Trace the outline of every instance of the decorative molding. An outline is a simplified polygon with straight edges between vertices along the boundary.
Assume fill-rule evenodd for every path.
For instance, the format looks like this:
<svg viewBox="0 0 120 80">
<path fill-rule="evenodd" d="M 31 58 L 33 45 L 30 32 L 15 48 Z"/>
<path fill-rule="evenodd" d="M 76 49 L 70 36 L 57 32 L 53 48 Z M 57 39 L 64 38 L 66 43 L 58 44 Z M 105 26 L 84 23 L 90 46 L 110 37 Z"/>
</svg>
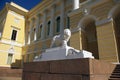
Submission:
<svg viewBox="0 0 120 80">
<path fill-rule="evenodd" d="M 26 52 L 26 54 L 30 54 L 40 52 L 44 50 L 35 50 L 37 51 L 32 51 Z"/>
<path fill-rule="evenodd" d="M 17 42 L 6 40 L 1 40 L 0 42 L 5 44 L 12 45 L 19 47 L 22 47 L 23 45 Z"/>
<path fill-rule="evenodd" d="M 12 11 L 8 11 L 8 14 L 11 14 L 20 19 L 25 19 L 25 17 L 16 13 L 17 12 Z"/>
<path fill-rule="evenodd" d="M 81 27 L 77 27 L 71 30 L 72 34 L 73 33 L 80 31 L 86 32 L 84 31 L 85 30 L 81 28 Z"/>
<path fill-rule="evenodd" d="M 96 26 L 99 26 L 112 21 L 112 18 L 106 18 L 108 19 L 101 20 L 96 22 Z"/>
<path fill-rule="evenodd" d="M 2 52 L 8 53 L 10 51 L 8 50 L 0 50 L 0 52 Z M 13 53 L 17 54 L 21 54 L 22 53 L 16 52 Z M 1 54 L 2 53 L 0 53 L 0 54 Z"/>
<path fill-rule="evenodd" d="M 69 13 L 68 14 L 69 17 L 79 13 L 83 13 L 83 10 L 79 8 L 77 9 L 76 9 Z"/>
</svg>

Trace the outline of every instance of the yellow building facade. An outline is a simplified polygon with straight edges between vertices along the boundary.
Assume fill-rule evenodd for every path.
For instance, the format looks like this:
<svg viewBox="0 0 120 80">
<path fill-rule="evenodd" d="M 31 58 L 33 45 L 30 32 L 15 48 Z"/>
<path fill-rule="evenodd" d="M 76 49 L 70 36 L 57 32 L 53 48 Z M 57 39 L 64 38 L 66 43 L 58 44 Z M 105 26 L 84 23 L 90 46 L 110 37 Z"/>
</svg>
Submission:
<svg viewBox="0 0 120 80">
<path fill-rule="evenodd" d="M 0 15 L 0 66 L 5 67 L 19 67 L 21 65 L 21 61 L 22 57 L 21 58 L 22 51 L 22 47 L 25 43 L 24 44 L 25 40 L 24 42 L 25 36 L 24 37 L 25 33 L 25 16 L 28 11 L 12 2 L 11 3 L 7 3 L 3 9 L 1 10 Z"/>
<path fill-rule="evenodd" d="M 3 27 L 0 27 L 2 31 L 1 32 L 1 42 L 0 47 L 1 51 L 0 55 L 2 63 L 0 63 L 0 65 L 5 66 L 3 65 L 8 66 L 7 63 L 8 56 L 14 55 L 13 63 L 14 63 L 16 59 L 21 60 L 21 64 L 23 62 L 32 62 L 35 56 L 39 55 L 40 54 L 50 47 L 51 41 L 54 35 L 61 34 L 65 28 L 69 28 L 71 30 L 72 34 L 72 35 L 68 44 L 72 47 L 73 47 L 79 50 L 86 50 L 92 52 L 95 59 L 98 59 L 108 61 L 114 63 L 120 62 L 120 47 L 119 30 L 120 24 L 119 26 L 120 20 L 120 9 L 119 11 L 120 5 L 120 1 L 118 0 L 43 0 L 42 2 L 37 5 L 29 11 L 26 10 L 17 5 L 18 6 L 8 4 L 12 7 L 6 7 L 1 11 L 0 15 L 4 15 L 5 16 L 0 16 L 1 17 L 6 20 L 4 22 L 0 22 Z M 11 40 L 11 36 L 12 32 L 16 33 L 14 30 L 14 28 L 17 32 L 17 36 L 16 40 Z M 9 42 L 9 44 L 3 43 L 2 40 Z M 7 14 L 2 14 L 2 13 L 6 13 Z M 12 53 L 8 52 L 11 51 Z M 20 44 L 19 46 L 17 45 Z"/>
<path fill-rule="evenodd" d="M 79 50 L 83 50 L 82 49 L 92 52 L 94 57 L 97 59 L 103 60 L 115 63 L 119 62 L 120 58 L 119 49 L 120 48 L 119 43 L 119 28 L 120 12 L 119 7 L 120 9 L 120 2 L 117 0 L 48 0 L 43 0 L 43 1 L 28 12 L 28 15 L 26 25 L 26 37 L 25 41 L 26 45 L 23 48 L 23 58 L 24 62 L 32 62 L 35 56 L 40 54 L 41 53 L 46 49 L 50 47 L 51 40 L 54 35 L 62 33 L 65 28 L 70 28 L 72 35 L 70 40 L 69 45 Z"/>
</svg>

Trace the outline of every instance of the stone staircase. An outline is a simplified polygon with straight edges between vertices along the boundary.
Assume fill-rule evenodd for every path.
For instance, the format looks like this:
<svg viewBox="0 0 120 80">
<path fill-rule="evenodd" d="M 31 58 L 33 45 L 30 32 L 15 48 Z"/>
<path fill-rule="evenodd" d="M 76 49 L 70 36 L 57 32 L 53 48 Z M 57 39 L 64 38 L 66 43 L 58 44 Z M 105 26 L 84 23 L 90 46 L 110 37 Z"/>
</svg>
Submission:
<svg viewBox="0 0 120 80">
<path fill-rule="evenodd" d="M 110 80 L 120 80 L 120 64 L 117 64 L 114 70 L 109 79 Z"/>
<path fill-rule="evenodd" d="M 23 80 L 21 79 L 22 75 L 22 69 L 13 69 L 4 67 L 0 67 L 0 80 Z"/>
</svg>

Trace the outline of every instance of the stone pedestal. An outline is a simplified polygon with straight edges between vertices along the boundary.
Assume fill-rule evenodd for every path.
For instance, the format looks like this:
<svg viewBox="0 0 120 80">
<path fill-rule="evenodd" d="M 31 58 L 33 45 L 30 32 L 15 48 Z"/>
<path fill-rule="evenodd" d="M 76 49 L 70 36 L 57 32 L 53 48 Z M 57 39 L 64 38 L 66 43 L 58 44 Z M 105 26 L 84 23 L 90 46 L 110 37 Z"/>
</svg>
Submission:
<svg viewBox="0 0 120 80">
<path fill-rule="evenodd" d="M 115 65 L 111 64 L 107 62 L 105 62 L 98 60 L 86 58 L 79 58 L 77 59 L 72 59 L 60 60 L 46 61 L 34 62 L 24 63 L 23 74 L 23 79 L 21 80 L 108 80 L 108 79 L 110 75 L 114 69 Z"/>
<path fill-rule="evenodd" d="M 73 48 L 68 46 L 66 47 L 58 47 L 54 48 L 46 49 L 46 51 L 41 54 L 40 55 L 39 57 L 34 59 L 34 61 L 43 61 L 56 60 L 60 60 L 71 59 L 84 58 L 94 58 L 92 55 L 92 53 L 84 50 L 76 50 Z"/>
</svg>

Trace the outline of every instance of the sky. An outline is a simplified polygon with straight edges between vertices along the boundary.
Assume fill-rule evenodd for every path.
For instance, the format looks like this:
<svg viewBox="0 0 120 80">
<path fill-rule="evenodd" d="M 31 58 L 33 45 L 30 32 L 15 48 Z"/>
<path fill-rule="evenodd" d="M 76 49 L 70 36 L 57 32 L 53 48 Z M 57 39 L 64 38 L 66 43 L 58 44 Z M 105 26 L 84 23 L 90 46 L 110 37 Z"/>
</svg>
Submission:
<svg viewBox="0 0 120 80">
<path fill-rule="evenodd" d="M 25 8 L 25 9 L 29 10 L 35 6 L 43 0 L 0 0 L 0 10 L 3 8 L 7 1 L 8 2 L 13 2 Z"/>
</svg>

